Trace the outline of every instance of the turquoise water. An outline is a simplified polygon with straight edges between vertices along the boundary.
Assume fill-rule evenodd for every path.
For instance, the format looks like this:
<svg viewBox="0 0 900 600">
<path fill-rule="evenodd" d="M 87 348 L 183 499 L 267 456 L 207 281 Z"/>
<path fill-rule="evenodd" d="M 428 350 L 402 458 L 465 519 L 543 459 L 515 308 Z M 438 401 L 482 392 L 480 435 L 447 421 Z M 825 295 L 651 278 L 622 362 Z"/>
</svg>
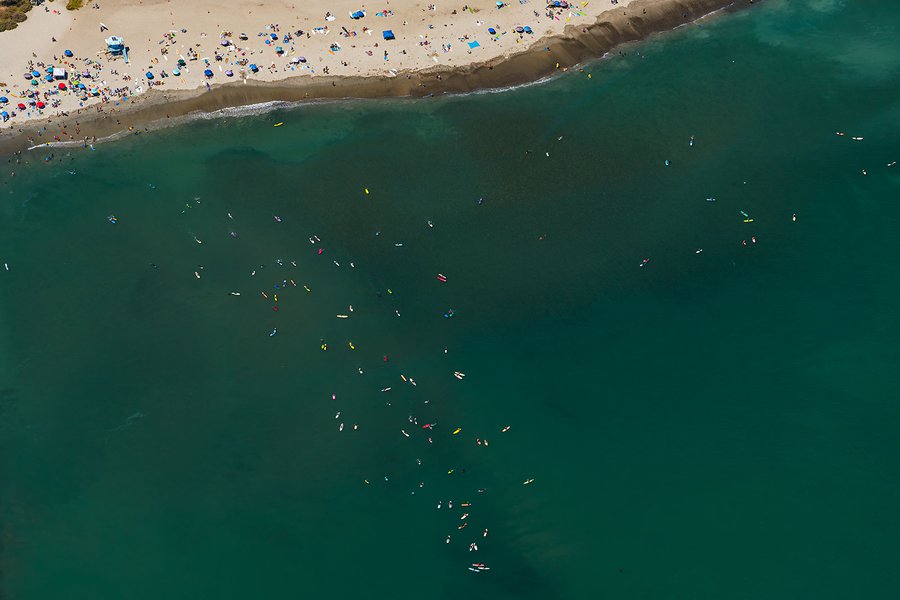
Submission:
<svg viewBox="0 0 900 600">
<path fill-rule="evenodd" d="M 544 84 L 502 93 L 419 101 L 345 102 L 205 122 L 83 149 L 34 152 L 27 165 L 4 167 L 0 203 L 0 336 L 0 598 L 369 597 L 373 598 L 895 598 L 900 588 L 898 406 L 898 244 L 900 160 L 900 7 L 892 3 L 776 1 L 680 30 Z"/>
</svg>

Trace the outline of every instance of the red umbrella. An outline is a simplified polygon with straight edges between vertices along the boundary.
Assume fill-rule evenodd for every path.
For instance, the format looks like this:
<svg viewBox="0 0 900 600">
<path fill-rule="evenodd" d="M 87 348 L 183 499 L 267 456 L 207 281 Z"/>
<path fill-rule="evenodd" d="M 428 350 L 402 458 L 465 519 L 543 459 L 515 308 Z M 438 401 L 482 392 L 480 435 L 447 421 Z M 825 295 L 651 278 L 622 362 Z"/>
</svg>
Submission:
<svg viewBox="0 0 900 600">
<path fill-rule="evenodd" d="M 19 104 L 17 105 L 20 110 L 25 110 L 26 108 L 25 104 L 21 103 L 17 103 Z"/>
<path fill-rule="evenodd" d="M 36 104 L 37 108 L 42 109 L 45 107 L 45 103 L 41 101 L 38 101 Z"/>
<path fill-rule="evenodd" d="M 66 85 L 63 83 L 59 83 L 58 88 L 61 90 L 66 90 Z"/>
</svg>

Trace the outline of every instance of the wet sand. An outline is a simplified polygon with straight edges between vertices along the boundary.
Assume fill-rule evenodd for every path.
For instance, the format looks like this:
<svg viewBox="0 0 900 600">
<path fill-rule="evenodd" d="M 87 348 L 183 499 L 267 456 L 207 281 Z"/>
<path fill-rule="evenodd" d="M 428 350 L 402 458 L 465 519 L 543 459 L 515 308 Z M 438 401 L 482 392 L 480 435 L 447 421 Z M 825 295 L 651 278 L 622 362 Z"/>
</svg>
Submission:
<svg viewBox="0 0 900 600">
<path fill-rule="evenodd" d="M 182 117 L 199 113 L 209 113 L 228 108 L 276 102 L 294 102 L 358 98 L 406 97 L 425 97 L 502 88 L 529 83 L 572 68 L 590 59 L 601 57 L 620 45 L 641 40 L 653 34 L 672 30 L 719 11 L 726 12 L 754 5 L 754 0 L 640 0 L 621 10 L 607 12 L 592 25 L 583 27 L 567 27 L 565 35 L 541 39 L 527 51 L 460 68 L 439 67 L 415 72 L 401 72 L 395 77 L 296 77 L 276 82 L 229 83 L 212 86 L 212 90 L 152 90 L 111 110 L 107 104 L 102 112 L 92 107 L 63 116 L 27 124 L 18 130 L 4 132 L 0 140 L 0 152 L 5 154 L 50 142 L 81 142 L 87 138 L 101 138 L 164 127 L 180 122 Z"/>
</svg>

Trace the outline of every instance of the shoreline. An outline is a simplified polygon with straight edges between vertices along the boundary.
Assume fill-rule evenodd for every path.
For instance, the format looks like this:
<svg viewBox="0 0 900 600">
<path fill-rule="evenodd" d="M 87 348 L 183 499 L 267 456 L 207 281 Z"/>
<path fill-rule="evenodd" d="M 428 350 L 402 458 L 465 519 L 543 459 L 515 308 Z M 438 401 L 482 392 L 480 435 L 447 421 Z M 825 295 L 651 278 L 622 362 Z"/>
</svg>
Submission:
<svg viewBox="0 0 900 600">
<path fill-rule="evenodd" d="M 717 13 L 729 13 L 750 6 L 758 0 L 638 0 L 621 9 L 603 12 L 592 24 L 582 26 L 568 25 L 562 34 L 539 39 L 520 52 L 461 67 L 438 66 L 416 71 L 399 71 L 395 77 L 356 76 L 295 76 L 277 81 L 221 84 L 205 89 L 163 91 L 151 90 L 113 111 L 102 112 L 89 108 L 25 123 L 19 129 L 0 132 L 0 154 L 58 145 L 81 145 L 85 138 L 116 139 L 132 130 L 158 129 L 183 122 L 184 118 L 199 113 L 214 113 L 224 109 L 278 102 L 297 103 L 306 101 L 389 98 L 419 98 L 508 88 L 542 80 L 558 72 L 564 72 L 588 60 L 601 58 L 618 46 L 647 39 L 651 35 L 671 31 Z M 41 142 L 56 134 L 62 139 Z"/>
</svg>

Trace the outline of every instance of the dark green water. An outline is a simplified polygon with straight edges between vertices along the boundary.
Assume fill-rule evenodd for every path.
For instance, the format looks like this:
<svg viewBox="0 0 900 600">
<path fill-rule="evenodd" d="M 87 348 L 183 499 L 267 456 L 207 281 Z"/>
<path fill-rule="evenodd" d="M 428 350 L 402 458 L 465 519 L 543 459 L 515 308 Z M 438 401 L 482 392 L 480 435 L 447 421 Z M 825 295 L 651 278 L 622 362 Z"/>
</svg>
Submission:
<svg viewBox="0 0 900 600">
<path fill-rule="evenodd" d="M 20 600 L 63 598 L 103 599 L 348 597 L 375 598 L 896 598 L 900 590 L 900 459 L 898 391 L 900 166 L 885 166 L 900 157 L 900 5 L 890 2 L 774 1 L 627 49 L 627 54 L 541 85 L 498 94 L 418 101 L 348 102 L 201 123 L 86 149 L 56 149 L 54 161 L 4 166 L 0 205 L 0 332 L 0 598 Z M 470 563 L 485 563 L 491 571 L 471 573 Z"/>
</svg>

